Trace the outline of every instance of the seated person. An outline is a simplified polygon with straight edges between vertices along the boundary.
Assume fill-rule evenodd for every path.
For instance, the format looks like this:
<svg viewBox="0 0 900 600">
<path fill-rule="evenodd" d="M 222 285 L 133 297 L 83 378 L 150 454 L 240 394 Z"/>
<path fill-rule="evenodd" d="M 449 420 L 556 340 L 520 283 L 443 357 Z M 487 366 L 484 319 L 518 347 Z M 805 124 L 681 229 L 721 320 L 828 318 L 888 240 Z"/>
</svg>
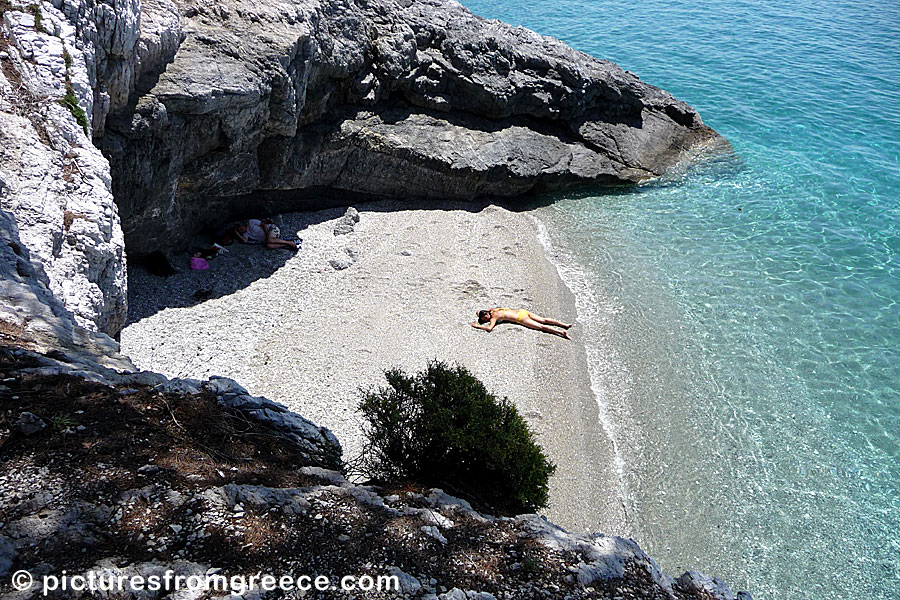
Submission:
<svg viewBox="0 0 900 600">
<path fill-rule="evenodd" d="M 300 249 L 300 243 L 281 239 L 277 236 L 281 233 L 274 225 L 274 222 L 270 219 L 261 220 L 257 219 L 251 219 L 247 221 L 239 223 L 234 227 L 233 231 L 236 237 L 242 242 L 248 244 L 264 244 L 268 249 L 283 248 L 288 248 L 294 250 Z"/>
</svg>

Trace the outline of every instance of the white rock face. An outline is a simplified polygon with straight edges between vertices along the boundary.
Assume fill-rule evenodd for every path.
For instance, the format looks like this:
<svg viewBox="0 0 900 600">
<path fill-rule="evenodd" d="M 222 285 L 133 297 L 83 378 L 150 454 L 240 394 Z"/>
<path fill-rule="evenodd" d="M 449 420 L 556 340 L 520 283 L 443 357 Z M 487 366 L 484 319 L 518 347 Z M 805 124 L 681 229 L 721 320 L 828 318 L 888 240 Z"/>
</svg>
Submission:
<svg viewBox="0 0 900 600">
<path fill-rule="evenodd" d="M 73 28 L 73 39 L 77 30 L 77 44 L 83 53 L 83 60 L 91 101 L 85 107 L 92 120 L 96 136 L 102 132 L 106 116 L 110 109 L 125 104 L 134 84 L 136 59 L 135 50 L 140 33 L 141 13 L 141 0 L 113 0 L 106 2 L 99 0 L 53 0 L 51 9 Z M 44 1 L 44 7 L 52 4 Z"/>
<path fill-rule="evenodd" d="M 13 0 L 13 9 L 5 11 L 0 27 L 9 44 L 0 62 L 0 208 L 14 217 L 19 241 L 27 248 L 35 269 L 46 274 L 50 291 L 74 317 L 77 326 L 114 335 L 123 327 L 127 313 L 124 241 L 117 209 L 112 196 L 109 164 L 90 139 L 103 131 L 109 111 L 124 106 L 140 75 L 162 67 L 173 57 L 183 38 L 177 8 L 168 0 L 145 0 L 143 9 L 144 33 L 142 38 L 142 0 L 56 0 L 41 3 L 38 18 L 21 1 Z M 59 103 L 70 89 L 88 122 L 80 124 L 72 112 Z"/>
<path fill-rule="evenodd" d="M 60 104 L 70 85 L 80 107 L 90 116 L 94 98 L 84 54 L 76 37 L 76 27 L 49 3 L 41 5 L 40 31 L 33 15 L 15 11 L 6 11 L 3 26 L 10 42 L 0 75 L 0 208 L 14 216 L 20 242 L 27 248 L 34 267 L 46 274 L 52 294 L 74 315 L 75 324 L 90 330 L 116 334 L 126 318 L 126 284 L 123 235 L 111 190 L 109 164 L 88 136 L 91 128 L 80 125 L 70 110 Z"/>
<path fill-rule="evenodd" d="M 107 114 L 112 110 L 124 107 L 139 78 L 144 74 L 159 68 L 171 60 L 184 38 L 177 7 L 169 0 L 70 0 L 52 0 L 52 6 L 77 32 L 77 46 L 83 53 L 83 61 L 92 100 L 85 104 L 92 119 L 95 135 L 101 135 L 104 129 Z"/>
<path fill-rule="evenodd" d="M 28 250 L 19 237 L 17 225 L 12 213 L 0 209 L 0 319 L 7 329 L 18 330 L 24 342 L 36 350 L 42 352 L 67 348 L 70 367 L 76 370 L 85 368 L 94 369 L 134 370 L 134 366 L 118 353 L 119 345 L 105 334 L 90 331 L 76 325 L 72 315 L 50 291 L 48 278 L 37 262 L 32 260 Z"/>
</svg>

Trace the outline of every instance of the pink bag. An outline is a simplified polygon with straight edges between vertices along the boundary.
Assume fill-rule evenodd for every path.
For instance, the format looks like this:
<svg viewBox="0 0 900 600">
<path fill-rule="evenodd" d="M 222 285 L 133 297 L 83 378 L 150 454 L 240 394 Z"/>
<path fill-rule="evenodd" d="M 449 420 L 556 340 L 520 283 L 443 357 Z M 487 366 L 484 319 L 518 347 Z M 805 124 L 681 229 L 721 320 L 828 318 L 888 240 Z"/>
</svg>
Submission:
<svg viewBox="0 0 900 600">
<path fill-rule="evenodd" d="M 192 257 L 190 260 L 190 268 L 193 270 L 208 270 L 210 267 L 209 263 L 205 259 L 198 257 Z"/>
</svg>

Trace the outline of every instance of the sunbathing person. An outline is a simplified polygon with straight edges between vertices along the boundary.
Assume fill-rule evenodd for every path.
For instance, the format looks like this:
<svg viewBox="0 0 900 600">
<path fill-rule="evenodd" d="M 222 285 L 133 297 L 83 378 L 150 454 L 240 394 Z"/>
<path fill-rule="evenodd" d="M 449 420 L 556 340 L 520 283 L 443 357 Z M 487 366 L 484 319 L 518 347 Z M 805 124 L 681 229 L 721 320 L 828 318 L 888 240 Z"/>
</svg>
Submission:
<svg viewBox="0 0 900 600">
<path fill-rule="evenodd" d="M 284 240 L 279 238 L 280 232 L 271 219 L 260 220 L 256 219 L 251 219 L 247 221 L 239 223 L 234 227 L 233 231 L 236 237 L 242 242 L 248 244 L 264 244 L 268 249 L 283 248 L 288 248 L 294 250 L 298 250 L 300 246 L 299 242 Z"/>
<path fill-rule="evenodd" d="M 540 316 L 523 309 L 517 310 L 497 307 L 486 310 L 480 310 L 477 314 L 478 322 L 470 324 L 476 328 L 490 332 L 496 324 L 505 322 L 518 324 L 528 328 L 560 336 L 566 339 L 570 339 L 566 331 L 573 325 L 556 320 Z"/>
</svg>

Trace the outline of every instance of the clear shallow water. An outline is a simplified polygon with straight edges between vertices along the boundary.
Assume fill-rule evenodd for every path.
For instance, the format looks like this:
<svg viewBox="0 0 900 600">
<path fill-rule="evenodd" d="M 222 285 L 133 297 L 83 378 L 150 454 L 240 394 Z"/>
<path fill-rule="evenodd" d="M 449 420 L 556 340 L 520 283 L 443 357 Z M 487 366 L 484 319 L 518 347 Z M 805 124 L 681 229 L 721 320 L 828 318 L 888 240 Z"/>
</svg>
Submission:
<svg viewBox="0 0 900 600">
<path fill-rule="evenodd" d="M 900 4 L 893 2 L 656 2 L 522 1 L 513 3 L 466 0 L 473 12 L 553 35 L 588 53 L 613 60 L 696 107 L 705 121 L 732 142 L 737 158 L 710 163 L 682 178 L 586 198 L 564 197 L 539 212 L 565 278 L 578 295 L 581 336 L 587 340 L 597 398 L 616 431 L 631 529 L 643 547 L 671 572 L 697 567 L 754 593 L 757 599 L 900 599 Z"/>
</svg>

